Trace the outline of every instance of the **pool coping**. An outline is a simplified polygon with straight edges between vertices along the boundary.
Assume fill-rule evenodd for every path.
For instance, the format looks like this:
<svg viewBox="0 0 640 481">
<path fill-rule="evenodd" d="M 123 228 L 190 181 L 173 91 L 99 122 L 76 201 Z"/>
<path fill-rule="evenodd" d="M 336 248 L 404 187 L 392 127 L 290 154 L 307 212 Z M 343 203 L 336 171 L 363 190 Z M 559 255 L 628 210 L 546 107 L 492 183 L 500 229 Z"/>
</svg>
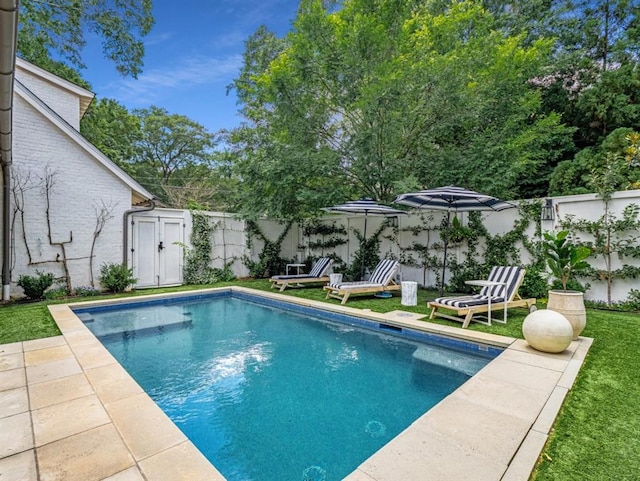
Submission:
<svg viewBox="0 0 640 481">
<path fill-rule="evenodd" d="M 86 307 L 198 295 L 214 292 L 241 292 L 384 323 L 504 348 L 504 352 L 463 385 L 436 405 L 363 463 L 345 479 L 352 481 L 381 481 L 422 479 L 428 474 L 430 480 L 468 479 L 494 481 L 525 480 L 529 478 L 567 393 L 573 385 L 593 340 L 582 336 L 560 354 L 546 354 L 533 350 L 523 340 L 426 322 L 398 311 L 380 313 L 236 286 L 210 289 L 47 306 L 63 335 L 0 346 L 0 380 L 9 379 L 0 387 L 0 445 L 0 472 L 8 481 L 48 479 L 54 480 L 157 481 L 184 479 L 225 479 L 137 384 L 72 311 L 71 307 Z M 114 453 L 108 457 L 99 455 L 106 449 Z"/>
</svg>

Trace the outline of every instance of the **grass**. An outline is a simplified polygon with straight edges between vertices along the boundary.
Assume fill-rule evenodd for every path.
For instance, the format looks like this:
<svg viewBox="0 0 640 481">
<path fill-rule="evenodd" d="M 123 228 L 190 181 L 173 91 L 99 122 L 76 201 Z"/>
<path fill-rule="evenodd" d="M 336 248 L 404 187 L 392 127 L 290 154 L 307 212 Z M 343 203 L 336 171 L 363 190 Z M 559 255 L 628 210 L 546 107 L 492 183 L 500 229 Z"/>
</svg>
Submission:
<svg viewBox="0 0 640 481">
<path fill-rule="evenodd" d="M 640 316 L 636 313 L 626 313 L 587 309 L 587 325 L 582 335 L 594 338 L 594 343 L 573 388 L 568 395 L 538 464 L 530 481 L 583 481 L 640 480 L 640 415 L 640 357 L 638 353 L 640 346 Z M 46 308 L 51 301 L 27 304 L 12 304 L 0 307 L 0 344 L 58 335 L 58 331 Z M 432 291 L 419 290 L 418 305 L 414 307 L 401 306 L 398 293 L 389 299 L 379 299 L 368 296 L 350 298 L 347 306 L 383 312 L 399 309 L 420 313 L 429 313 L 425 302 L 437 294 Z M 511 309 L 507 325 L 495 324 L 489 327 L 474 322 L 468 329 L 521 338 L 521 325 L 527 313 L 526 309 Z M 284 292 L 292 296 L 324 301 L 324 292 L 318 288 L 290 289 Z M 271 290 L 266 280 L 251 280 L 216 285 L 240 285 L 262 290 Z M 191 285 L 174 288 L 136 291 L 123 296 L 136 296 L 154 293 L 182 291 L 197 288 Z M 458 323 L 438 319 L 433 322 L 460 327 Z M 111 298 L 117 296 L 103 296 L 99 299 Z M 97 299 L 93 297 L 73 301 Z M 338 300 L 325 301 L 337 304 Z"/>
</svg>

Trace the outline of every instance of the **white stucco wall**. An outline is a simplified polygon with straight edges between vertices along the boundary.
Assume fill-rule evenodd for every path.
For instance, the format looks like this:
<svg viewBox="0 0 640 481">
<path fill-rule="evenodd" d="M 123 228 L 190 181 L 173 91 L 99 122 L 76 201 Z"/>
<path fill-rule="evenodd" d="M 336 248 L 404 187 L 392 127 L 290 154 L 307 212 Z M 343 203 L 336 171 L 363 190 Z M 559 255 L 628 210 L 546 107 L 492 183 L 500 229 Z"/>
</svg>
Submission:
<svg viewBox="0 0 640 481">
<path fill-rule="evenodd" d="M 80 117 L 80 99 L 77 94 L 62 88 L 47 80 L 37 76 L 26 70 L 17 66 L 16 71 L 16 79 L 23 84 L 75 129 L 79 131 Z"/>
<path fill-rule="evenodd" d="M 112 208 L 114 217 L 108 221 L 96 244 L 95 257 L 93 263 L 95 280 L 97 285 L 100 265 L 106 262 L 122 262 L 122 213 L 131 206 L 131 190 L 71 139 L 17 95 L 14 101 L 14 179 L 25 183 L 24 202 L 25 208 L 24 223 L 18 218 L 15 223 L 14 246 L 13 290 L 17 290 L 15 283 L 21 274 L 33 275 L 36 271 L 53 272 L 56 277 L 63 276 L 62 262 L 56 262 L 61 256 L 61 248 L 49 244 L 46 214 L 46 198 L 42 189 L 42 180 L 46 175 L 47 168 L 54 173 L 54 184 L 51 191 L 50 204 L 52 242 L 69 241 L 72 233 L 72 242 L 66 245 L 66 253 L 73 287 L 90 285 L 89 257 L 96 221 L 96 212 L 103 204 Z M 31 264 L 28 258 L 23 232 L 31 252 Z"/>
<path fill-rule="evenodd" d="M 429 245 L 442 242 L 437 231 L 428 232 L 424 231 L 416 235 L 404 229 L 423 224 L 419 215 L 432 218 L 427 222 L 432 225 L 437 225 L 446 213 L 426 210 L 414 211 L 408 216 L 399 216 L 397 240 L 391 239 L 394 230 L 388 228 L 383 232 L 380 250 L 381 257 L 389 254 L 396 258 L 401 258 L 403 251 L 414 243 Z M 593 194 L 553 198 L 555 217 L 554 221 L 541 221 L 542 231 L 559 230 L 561 221 L 569 216 L 579 219 L 595 221 L 603 215 L 604 203 Z M 358 247 L 358 240 L 354 233 L 354 229 L 363 232 L 364 220 L 363 215 L 327 216 L 327 222 L 336 222 L 345 226 L 348 230 L 348 243 L 335 248 L 334 252 L 347 262 L 351 262 L 353 255 Z M 518 217 L 518 209 L 511 209 L 500 212 L 483 212 L 483 223 L 492 235 L 504 234 L 512 230 Z M 426 274 L 422 268 L 406 265 L 401 265 L 398 279 L 417 281 L 420 285 L 434 286 L 441 274 L 429 269 Z M 640 204 L 640 190 L 618 192 L 614 194 L 610 206 L 611 212 L 619 219 L 624 208 L 631 203 Z M 612 300 L 616 302 L 623 301 L 628 297 L 630 289 L 640 289 L 640 279 L 615 279 L 613 285 Z M 586 300 L 607 300 L 606 283 L 588 279 L 580 279 L 590 284 L 590 288 L 585 295 Z M 640 265 L 640 260 L 630 258 L 620 259 L 614 254 L 613 269 L 621 268 L 623 264 Z M 383 221 L 382 217 L 368 216 L 367 231 L 370 236 Z M 463 248 L 449 247 L 449 256 L 463 262 L 466 256 Z M 594 268 L 604 268 L 602 257 L 592 257 L 587 260 Z M 283 243 L 282 257 L 293 257 L 297 250 Z M 525 265 L 531 262 L 531 257 L 527 250 L 521 247 L 521 263 Z M 468 220 L 468 213 L 457 213 L 459 220 L 465 225 Z M 536 226 L 532 224 L 525 234 L 533 240 Z M 442 251 L 433 249 L 432 254 L 442 258 Z M 478 250 L 483 253 L 484 246 L 479 244 Z M 448 270 L 445 279 L 450 279 Z M 588 240 L 585 235 L 581 234 L 584 240 Z M 413 258 L 418 256 L 412 251 Z M 302 236 L 300 228 L 298 236 Z M 636 232 L 630 235 L 640 235 Z M 321 253 L 313 252 L 316 256 Z"/>
</svg>

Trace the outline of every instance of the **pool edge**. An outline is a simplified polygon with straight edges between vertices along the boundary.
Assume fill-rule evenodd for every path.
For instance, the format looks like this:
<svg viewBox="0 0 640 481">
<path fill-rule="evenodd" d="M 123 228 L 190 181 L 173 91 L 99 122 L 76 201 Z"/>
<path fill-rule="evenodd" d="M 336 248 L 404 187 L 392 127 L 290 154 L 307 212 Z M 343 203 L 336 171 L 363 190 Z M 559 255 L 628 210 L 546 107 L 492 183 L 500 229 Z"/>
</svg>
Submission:
<svg viewBox="0 0 640 481">
<path fill-rule="evenodd" d="M 511 481 L 529 477 L 566 394 L 573 384 L 592 341 L 588 338 L 581 338 L 559 355 L 548 355 L 531 350 L 524 341 L 413 320 L 391 319 L 387 315 L 242 287 L 226 287 L 119 299 L 111 301 L 93 301 L 48 306 L 83 373 L 112 364 L 120 366 L 72 311 L 71 307 L 133 302 L 137 300 L 204 294 L 208 292 L 236 291 L 352 315 L 376 321 L 418 329 L 466 340 L 504 347 L 505 351 L 475 376 L 419 419 L 358 467 L 347 479 L 351 481 L 371 480 L 420 479 L 428 472 L 431 479 L 456 479 L 461 478 Z M 129 451 L 133 464 L 126 469 L 137 469 L 149 479 L 171 479 L 167 473 L 179 467 L 202 469 L 208 479 L 225 479 L 191 442 L 178 437 L 153 454 Z M 496 387 L 501 385 L 513 390 L 535 395 L 537 404 L 530 407 L 527 416 L 495 408 L 502 404 L 496 396 Z M 525 386 L 509 374 L 514 368 L 540 377 L 542 386 Z M 140 429 L 148 429 L 149 439 L 157 435 L 160 423 L 168 423 L 166 430 L 178 429 L 163 412 L 151 425 Z M 510 420 L 516 427 L 513 432 L 503 427 L 495 432 L 487 421 Z M 136 442 L 126 439 L 128 430 L 114 424 L 126 446 L 131 447 Z M 487 453 L 477 446 L 479 431 L 492 449 Z M 143 405 L 152 400 L 143 392 L 135 394 Z M 463 433 L 465 427 L 474 429 L 465 441 L 465 434 L 451 434 L 448 429 Z M 116 401 L 103 399 L 97 394 L 105 409 Z M 177 458 L 171 457 L 169 451 L 181 453 Z M 457 407 L 457 415 L 453 419 L 451 411 Z M 461 406 L 465 407 L 463 416 L 459 416 Z"/>
</svg>

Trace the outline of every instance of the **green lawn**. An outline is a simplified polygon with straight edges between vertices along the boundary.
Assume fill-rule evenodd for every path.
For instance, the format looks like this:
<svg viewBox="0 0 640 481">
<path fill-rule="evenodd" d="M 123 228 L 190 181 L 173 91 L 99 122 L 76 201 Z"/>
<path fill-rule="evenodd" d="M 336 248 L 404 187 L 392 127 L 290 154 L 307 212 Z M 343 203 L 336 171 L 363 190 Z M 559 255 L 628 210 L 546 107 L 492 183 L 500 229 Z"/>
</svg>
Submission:
<svg viewBox="0 0 640 481">
<path fill-rule="evenodd" d="M 634 480 L 640 479 L 640 405 L 640 316 L 636 313 L 621 313 L 588 309 L 586 328 L 582 335 L 594 338 L 594 343 L 573 389 L 568 396 L 538 465 L 531 479 L 535 481 Z M 46 308 L 51 301 L 27 304 L 12 304 L 0 307 L 0 344 L 57 335 L 58 331 Z M 419 291 L 417 307 L 401 306 L 398 294 L 390 299 L 379 299 L 368 296 L 351 298 L 347 306 L 383 312 L 399 309 L 427 314 L 426 299 L 435 297 L 435 292 Z M 524 309 L 512 309 L 509 314 L 509 322 L 506 326 L 498 324 L 491 327 L 473 323 L 469 329 L 521 338 L 521 324 L 528 311 Z M 324 301 L 324 293 L 320 288 L 288 289 L 287 295 Z M 267 280 L 233 282 L 231 283 L 269 291 Z M 131 296 L 191 289 L 193 285 L 170 289 L 142 290 L 127 295 Z M 457 326 L 461 324 L 438 319 L 437 323 Z M 338 300 L 327 300 L 337 305 Z"/>
</svg>

